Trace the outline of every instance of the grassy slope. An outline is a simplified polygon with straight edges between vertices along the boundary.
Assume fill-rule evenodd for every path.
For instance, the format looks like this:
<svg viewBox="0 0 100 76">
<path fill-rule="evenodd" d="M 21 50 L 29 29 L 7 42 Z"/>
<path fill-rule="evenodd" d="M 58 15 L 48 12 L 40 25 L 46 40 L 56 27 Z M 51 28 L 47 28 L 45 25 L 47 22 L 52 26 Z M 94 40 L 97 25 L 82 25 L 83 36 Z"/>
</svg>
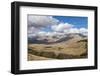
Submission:
<svg viewBox="0 0 100 76">
<path fill-rule="evenodd" d="M 80 58 L 84 58 L 85 57 L 86 59 L 87 55 L 86 56 L 87 52 L 87 48 L 86 47 L 87 41 L 83 41 L 78 39 L 74 39 L 70 40 L 66 42 L 67 41 L 64 42 L 52 44 L 47 44 L 49 45 L 45 44 L 29 44 L 28 48 L 29 48 L 28 52 L 30 53 L 27 55 L 32 54 L 38 56 L 36 57 L 30 56 L 32 57 L 28 56 L 28 60 L 43 60 L 46 58 L 49 59 L 49 58 L 60 59 L 67 59 Z M 44 59 L 40 57 L 45 57 Z"/>
</svg>

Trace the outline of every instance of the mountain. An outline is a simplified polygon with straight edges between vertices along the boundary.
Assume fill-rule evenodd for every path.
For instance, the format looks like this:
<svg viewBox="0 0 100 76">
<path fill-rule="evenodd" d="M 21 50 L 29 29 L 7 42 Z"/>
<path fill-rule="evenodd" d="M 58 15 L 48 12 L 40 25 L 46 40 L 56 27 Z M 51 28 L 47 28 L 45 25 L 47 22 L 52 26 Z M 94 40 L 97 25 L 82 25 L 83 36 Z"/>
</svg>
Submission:
<svg viewBox="0 0 100 76">
<path fill-rule="evenodd" d="M 87 36 L 79 33 L 72 33 L 70 34 L 63 34 L 57 35 L 53 36 L 55 35 L 51 36 L 37 36 L 29 38 L 28 39 L 28 43 L 37 44 L 45 44 L 58 43 L 68 41 L 72 40 L 70 41 L 75 40 L 87 39 Z"/>
</svg>

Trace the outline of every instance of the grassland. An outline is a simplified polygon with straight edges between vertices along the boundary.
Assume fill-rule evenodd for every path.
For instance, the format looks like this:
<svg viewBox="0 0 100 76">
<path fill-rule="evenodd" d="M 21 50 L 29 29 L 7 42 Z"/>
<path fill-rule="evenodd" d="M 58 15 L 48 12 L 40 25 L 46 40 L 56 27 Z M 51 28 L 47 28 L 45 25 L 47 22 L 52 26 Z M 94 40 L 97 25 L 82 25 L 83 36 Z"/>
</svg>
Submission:
<svg viewBox="0 0 100 76">
<path fill-rule="evenodd" d="M 37 60 L 41 60 L 56 59 L 76 59 L 83 58 L 87 58 L 87 50 L 88 52 L 87 47 L 87 40 L 86 39 L 82 40 L 73 40 L 66 42 L 67 41 L 59 43 L 47 44 L 28 44 L 28 61 Z"/>
</svg>

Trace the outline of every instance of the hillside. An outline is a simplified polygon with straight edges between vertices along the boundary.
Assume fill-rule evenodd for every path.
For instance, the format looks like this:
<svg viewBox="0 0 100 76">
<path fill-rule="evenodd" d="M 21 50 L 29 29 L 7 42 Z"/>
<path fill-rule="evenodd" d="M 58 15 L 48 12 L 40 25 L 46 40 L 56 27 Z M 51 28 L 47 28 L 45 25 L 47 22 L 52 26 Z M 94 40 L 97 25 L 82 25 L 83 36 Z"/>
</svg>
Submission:
<svg viewBox="0 0 100 76">
<path fill-rule="evenodd" d="M 58 38 L 60 37 L 56 38 L 55 37 L 51 38 L 47 38 L 47 41 L 46 41 L 42 38 L 40 38 L 42 42 L 40 44 L 39 42 L 29 43 L 28 48 L 28 60 L 40 60 L 55 59 L 72 59 L 83 58 L 87 58 L 87 37 L 83 36 L 82 36 L 79 34 L 70 34 L 65 36 Z"/>
</svg>

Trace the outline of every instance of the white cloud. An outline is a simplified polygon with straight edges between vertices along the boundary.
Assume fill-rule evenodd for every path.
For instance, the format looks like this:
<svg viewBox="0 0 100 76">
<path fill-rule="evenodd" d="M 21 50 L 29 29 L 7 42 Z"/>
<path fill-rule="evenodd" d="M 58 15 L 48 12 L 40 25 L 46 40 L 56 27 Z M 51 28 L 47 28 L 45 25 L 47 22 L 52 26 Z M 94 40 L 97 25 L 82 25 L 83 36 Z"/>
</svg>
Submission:
<svg viewBox="0 0 100 76">
<path fill-rule="evenodd" d="M 66 34 L 73 33 L 79 33 L 85 35 L 89 34 L 88 33 L 87 29 L 85 28 L 69 28 L 71 29 L 64 30 L 65 35 Z"/>
<path fill-rule="evenodd" d="M 39 30 L 33 27 L 28 27 L 28 34 L 34 33 L 38 31 Z"/>
<path fill-rule="evenodd" d="M 28 38 L 32 38 L 38 36 L 34 33 L 30 33 L 29 35 L 28 33 Z"/>
<path fill-rule="evenodd" d="M 51 16 L 39 16 L 29 15 L 28 18 L 28 25 L 29 27 L 32 26 L 36 28 L 39 28 L 51 25 L 54 25 L 58 23 L 60 21 L 56 19 Z"/>
<path fill-rule="evenodd" d="M 86 28 L 75 28 L 73 27 L 74 25 L 67 23 L 62 23 L 58 20 L 54 18 L 51 16 L 39 16 L 29 15 L 28 18 L 28 37 L 44 36 L 58 36 L 63 35 L 64 37 L 64 34 L 75 33 L 80 33 L 84 35 L 87 35 L 88 32 Z M 48 27 L 46 26 L 50 26 L 53 31 L 47 32 L 42 30 L 42 28 Z"/>
<path fill-rule="evenodd" d="M 86 37 L 88 34 L 88 30 L 85 28 L 80 28 L 79 30 L 81 34 L 85 35 Z"/>
<path fill-rule="evenodd" d="M 84 33 L 88 31 L 87 30 L 86 28 L 81 28 L 79 29 L 80 33 Z"/>
<path fill-rule="evenodd" d="M 39 32 L 39 34 L 41 29 L 46 27 L 49 26 L 55 25 L 58 24 L 59 20 L 56 19 L 51 16 L 40 16 L 28 15 L 28 34 L 30 34 L 29 37 L 34 36 L 36 35 L 34 34 Z M 44 34 L 42 31 L 41 34 Z"/>
<path fill-rule="evenodd" d="M 43 36 L 44 36 L 48 33 L 44 31 L 40 31 L 36 33 L 38 34 L 36 35 Z"/>
<path fill-rule="evenodd" d="M 37 35 L 40 36 L 51 36 L 52 37 L 53 36 L 64 35 L 64 33 L 56 32 L 50 32 L 40 31 L 36 33 L 35 33 L 37 37 Z"/>
<path fill-rule="evenodd" d="M 60 23 L 60 24 L 52 26 L 52 29 L 55 31 L 59 32 L 63 32 L 65 30 L 69 29 L 73 27 L 73 25 L 68 23 Z"/>
<path fill-rule="evenodd" d="M 57 34 L 54 32 L 49 32 L 41 31 L 36 33 L 41 36 L 53 36 Z"/>
<path fill-rule="evenodd" d="M 60 36 L 58 37 L 63 36 L 65 36 L 65 34 L 78 33 L 83 34 L 81 35 L 87 36 L 88 33 L 86 28 L 79 28 L 81 29 L 75 28 L 69 28 L 71 29 L 63 30 L 63 32 L 60 32 L 56 31 L 50 32 L 40 31 L 40 30 L 34 33 L 32 33 L 28 34 L 28 38 L 29 36 L 30 38 L 38 36 L 41 37 L 50 36 L 48 37 L 52 36 L 50 37 L 55 36 Z"/>
<path fill-rule="evenodd" d="M 69 33 L 79 33 L 79 29 L 77 28 L 71 28 L 70 30 L 69 28 Z"/>
</svg>

